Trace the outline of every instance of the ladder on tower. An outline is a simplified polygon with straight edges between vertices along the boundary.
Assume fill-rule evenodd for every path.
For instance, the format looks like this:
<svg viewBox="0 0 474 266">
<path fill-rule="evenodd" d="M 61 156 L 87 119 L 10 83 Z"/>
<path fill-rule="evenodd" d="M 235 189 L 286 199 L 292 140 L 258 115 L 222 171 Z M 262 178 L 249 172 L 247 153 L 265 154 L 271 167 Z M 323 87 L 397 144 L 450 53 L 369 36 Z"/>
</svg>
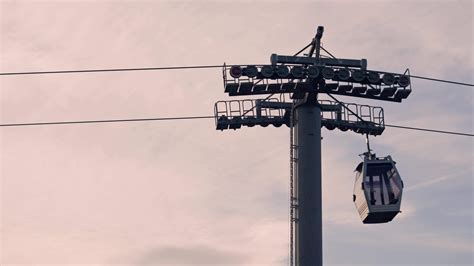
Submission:
<svg viewBox="0 0 474 266">
<path fill-rule="evenodd" d="M 295 240 L 297 221 L 297 213 L 298 201 L 296 195 L 297 195 L 295 186 L 296 182 L 295 177 L 297 176 L 296 171 L 297 170 L 296 165 L 298 159 L 297 156 L 297 151 L 298 147 L 296 144 L 294 130 L 295 121 L 294 112 L 294 103 L 290 111 L 290 169 L 289 192 L 290 196 L 289 201 L 289 218 L 290 226 L 289 247 L 289 265 L 292 266 L 296 265 L 295 247 L 296 239 Z"/>
</svg>

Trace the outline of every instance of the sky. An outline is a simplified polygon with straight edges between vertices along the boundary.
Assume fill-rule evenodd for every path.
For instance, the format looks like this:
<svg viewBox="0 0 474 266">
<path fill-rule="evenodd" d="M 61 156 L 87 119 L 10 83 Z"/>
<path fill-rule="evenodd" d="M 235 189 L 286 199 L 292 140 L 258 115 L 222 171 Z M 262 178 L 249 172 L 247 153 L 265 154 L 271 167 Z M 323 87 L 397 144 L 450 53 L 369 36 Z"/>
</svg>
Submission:
<svg viewBox="0 0 474 266">
<path fill-rule="evenodd" d="M 223 132 L 215 130 L 214 120 L 192 120 L 0 128 L 0 265 L 143 266 L 158 265 L 288 265 L 288 238 L 289 128 L 255 127 Z M 401 72 L 409 67 L 411 74 L 474 83 L 473 1 L 104 1 L 8 1 L 0 0 L 0 72 L 205 65 L 270 63 L 270 54 L 293 54 L 311 41 L 319 24 L 324 26 L 323 46 L 337 56 L 344 58 L 366 58 L 370 69 Z M 473 231 L 473 139 L 468 137 L 387 128 L 383 135 L 371 139 L 372 148 L 380 155 L 392 155 L 405 184 L 401 213 L 390 224 L 362 225 L 352 201 L 354 170 L 365 147 L 364 136 L 349 132 L 322 130 L 324 265 L 472 265 L 474 261 Z M 0 123 L 212 115 L 215 101 L 232 99 L 224 93 L 221 68 L 214 69 L 42 75 L 0 77 Z M 473 95 L 471 87 L 412 79 L 413 93 L 401 104 L 340 96 L 338 100 L 384 107 L 386 124 L 421 127 L 473 133 Z"/>
</svg>

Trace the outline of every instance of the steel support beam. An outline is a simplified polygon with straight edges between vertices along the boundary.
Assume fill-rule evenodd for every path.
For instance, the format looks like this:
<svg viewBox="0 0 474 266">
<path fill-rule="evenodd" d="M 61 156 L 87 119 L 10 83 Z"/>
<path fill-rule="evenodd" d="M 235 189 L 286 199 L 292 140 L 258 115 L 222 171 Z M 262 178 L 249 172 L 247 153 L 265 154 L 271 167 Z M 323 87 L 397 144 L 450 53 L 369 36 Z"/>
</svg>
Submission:
<svg viewBox="0 0 474 266">
<path fill-rule="evenodd" d="M 296 240 L 296 266 L 322 266 L 322 200 L 321 177 L 321 109 L 316 100 L 314 103 L 308 102 L 298 106 L 295 111 L 296 121 L 295 129 L 296 137 L 295 142 L 297 151 L 296 172 L 297 191 L 296 192 L 297 203 Z"/>
<path fill-rule="evenodd" d="M 297 64 L 316 65 L 320 64 L 330 66 L 347 67 L 351 67 L 363 69 L 367 69 L 367 59 L 344 59 L 322 58 L 307 57 L 295 56 L 288 56 L 282 55 L 272 54 L 270 59 L 273 66 L 279 63 L 290 64 Z"/>
</svg>

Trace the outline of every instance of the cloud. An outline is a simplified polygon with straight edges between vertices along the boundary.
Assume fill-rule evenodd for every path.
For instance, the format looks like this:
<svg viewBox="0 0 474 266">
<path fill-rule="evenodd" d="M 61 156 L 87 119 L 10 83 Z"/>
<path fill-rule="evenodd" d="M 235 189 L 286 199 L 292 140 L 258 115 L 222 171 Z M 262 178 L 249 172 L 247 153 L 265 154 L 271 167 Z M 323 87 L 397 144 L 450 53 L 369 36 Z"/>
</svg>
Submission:
<svg viewBox="0 0 474 266">
<path fill-rule="evenodd" d="M 288 233 L 287 219 L 289 158 L 288 129 L 244 128 L 238 131 L 216 132 L 212 120 L 182 121 L 2 129 L 1 208 L 3 262 L 22 261 L 37 265 L 48 260 L 61 264 L 87 262 L 105 265 L 171 263 L 228 263 L 251 265 L 282 265 L 287 261 Z M 131 67 L 231 63 L 265 63 L 272 52 L 287 54 L 298 50 L 310 41 L 318 24 L 326 26 L 323 45 L 338 56 L 350 58 L 368 57 L 370 67 L 398 71 L 410 66 L 412 73 L 464 80 L 472 75 L 472 12 L 472 3 L 467 2 L 365 2 L 279 2 L 255 1 L 243 3 L 192 2 L 34 3 L 2 3 L 1 68 L 5 71 L 114 67 Z M 456 172 L 472 166 L 470 139 L 387 128 L 383 136 L 371 140 L 378 154 L 392 154 L 407 186 L 401 213 L 392 224 L 369 227 L 362 225 L 351 200 L 355 166 L 365 146 L 364 136 L 323 130 L 323 163 L 325 248 L 330 252 L 325 259 L 333 264 L 367 262 L 368 253 L 377 261 L 402 261 L 412 264 L 442 261 L 451 266 L 455 261 L 472 262 L 472 257 L 459 257 L 455 250 L 467 251 L 472 225 L 465 221 L 472 220 L 472 182 L 456 177 Z M 223 92 L 220 69 L 178 71 L 110 73 L 1 78 L 2 122 L 170 116 L 211 114 L 214 101 L 228 98 Z M 472 131 L 472 91 L 416 80 L 411 97 L 404 104 L 383 103 L 353 98 L 346 101 L 381 105 L 385 108 L 387 123 Z M 430 244 L 438 238 L 448 239 L 439 246 Z M 105 261 L 125 253 L 122 261 Z M 442 245 L 451 245 L 456 248 L 443 250 Z M 457 180 L 453 186 L 444 186 L 449 181 Z M 341 18 L 350 18 L 347 23 L 341 23 Z"/>
<path fill-rule="evenodd" d="M 230 251 L 220 250 L 212 247 L 204 246 L 191 246 L 181 245 L 179 246 L 164 246 L 152 249 L 139 256 L 133 263 L 134 265 L 141 266 L 177 265 L 245 265 L 248 260 L 248 256 L 238 251 Z"/>
<path fill-rule="evenodd" d="M 416 190 L 417 190 L 435 185 L 441 182 L 445 182 L 452 179 L 464 177 L 467 176 L 465 175 L 473 172 L 471 171 L 459 171 L 451 174 L 449 174 L 437 177 L 432 177 L 421 182 L 412 185 L 406 188 L 405 191 L 409 191 L 410 192 Z"/>
</svg>

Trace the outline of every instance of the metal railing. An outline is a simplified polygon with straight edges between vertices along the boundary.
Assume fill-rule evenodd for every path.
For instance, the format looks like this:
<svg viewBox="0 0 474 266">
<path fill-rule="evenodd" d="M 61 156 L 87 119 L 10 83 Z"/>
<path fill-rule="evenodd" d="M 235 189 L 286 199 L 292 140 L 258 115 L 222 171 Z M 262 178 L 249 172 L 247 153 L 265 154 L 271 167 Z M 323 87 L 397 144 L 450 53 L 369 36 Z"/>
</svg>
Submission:
<svg viewBox="0 0 474 266">
<path fill-rule="evenodd" d="M 290 126 L 289 116 L 292 103 L 285 102 L 285 97 L 281 96 L 279 99 L 275 97 L 264 101 L 256 99 L 251 99 L 224 101 L 219 101 L 215 103 L 214 111 L 216 126 L 218 130 L 231 129 L 236 129 L 242 126 L 254 126 L 256 125 L 267 126 L 271 124 L 278 127 L 284 124 Z M 318 100 L 322 110 L 321 117 L 323 126 L 330 130 L 337 128 L 343 131 L 351 130 L 363 134 L 380 135 L 385 128 L 384 113 L 383 108 L 374 106 L 364 105 L 360 105 L 353 103 L 340 103 L 328 100 Z"/>
</svg>

